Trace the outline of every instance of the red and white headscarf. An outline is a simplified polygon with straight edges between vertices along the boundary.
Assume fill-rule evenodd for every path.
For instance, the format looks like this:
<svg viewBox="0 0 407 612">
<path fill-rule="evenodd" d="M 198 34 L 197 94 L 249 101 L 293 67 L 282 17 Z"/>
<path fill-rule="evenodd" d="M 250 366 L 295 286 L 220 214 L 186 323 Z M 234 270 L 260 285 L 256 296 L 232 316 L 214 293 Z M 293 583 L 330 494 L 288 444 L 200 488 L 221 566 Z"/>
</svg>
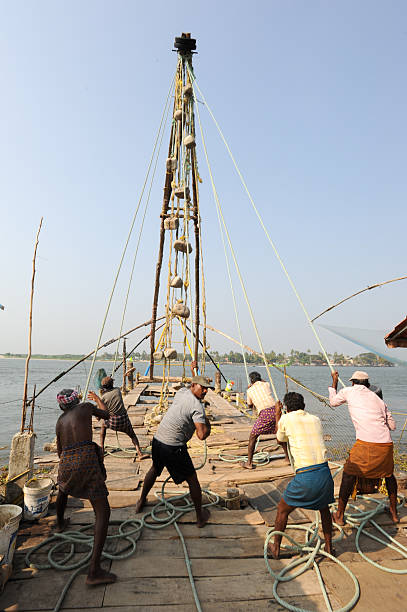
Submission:
<svg viewBox="0 0 407 612">
<path fill-rule="evenodd" d="M 57 396 L 57 400 L 58 404 L 69 404 L 73 402 L 78 399 L 79 399 L 79 395 L 77 391 L 75 390 L 69 389 L 65 389 L 58 393 Z"/>
</svg>

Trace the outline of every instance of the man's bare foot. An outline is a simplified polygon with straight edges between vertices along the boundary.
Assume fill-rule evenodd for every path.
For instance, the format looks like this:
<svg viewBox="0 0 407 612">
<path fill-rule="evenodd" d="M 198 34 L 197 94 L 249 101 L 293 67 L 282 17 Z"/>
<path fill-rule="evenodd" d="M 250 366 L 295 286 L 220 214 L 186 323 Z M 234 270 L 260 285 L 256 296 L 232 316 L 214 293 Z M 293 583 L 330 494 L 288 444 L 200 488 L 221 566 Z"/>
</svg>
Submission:
<svg viewBox="0 0 407 612">
<path fill-rule="evenodd" d="M 146 501 L 146 500 L 140 497 L 135 507 L 136 514 L 142 511 L 145 505 Z"/>
<path fill-rule="evenodd" d="M 251 470 L 256 468 L 256 466 L 254 464 L 246 462 L 241 462 L 239 463 L 240 467 Z"/>
<path fill-rule="evenodd" d="M 333 512 L 332 515 L 332 521 L 336 524 L 340 526 L 345 526 L 346 523 L 343 517 L 338 516 L 338 512 Z"/>
<path fill-rule="evenodd" d="M 398 517 L 397 511 L 395 511 L 390 508 L 386 508 L 386 514 L 387 512 L 392 520 L 392 522 L 396 524 L 400 522 L 399 515 Z"/>
<path fill-rule="evenodd" d="M 273 544 L 269 543 L 267 549 L 268 549 L 268 553 L 274 558 L 272 559 L 278 560 L 280 557 L 280 546 L 276 545 L 278 544 Z"/>
<path fill-rule="evenodd" d="M 57 533 L 61 533 L 69 526 L 70 522 L 70 518 L 65 518 L 62 523 L 56 522 L 55 525 L 55 530 Z"/>
<path fill-rule="evenodd" d="M 101 569 L 97 572 L 93 573 L 89 573 L 86 579 L 86 584 L 89 586 L 93 586 L 105 584 L 112 584 L 117 580 L 117 576 L 113 573 L 108 572 Z"/>
<path fill-rule="evenodd" d="M 207 508 L 203 508 L 201 512 L 201 518 L 199 519 L 197 519 L 197 525 L 199 528 L 203 528 L 206 524 L 208 521 L 210 516 L 210 512 Z"/>
</svg>

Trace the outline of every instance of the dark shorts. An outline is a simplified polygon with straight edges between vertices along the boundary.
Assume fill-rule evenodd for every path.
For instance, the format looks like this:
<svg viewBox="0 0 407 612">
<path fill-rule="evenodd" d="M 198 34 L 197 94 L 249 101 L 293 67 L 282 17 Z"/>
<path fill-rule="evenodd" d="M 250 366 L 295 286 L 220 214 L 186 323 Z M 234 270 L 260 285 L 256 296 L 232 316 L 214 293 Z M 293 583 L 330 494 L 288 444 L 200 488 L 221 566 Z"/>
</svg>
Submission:
<svg viewBox="0 0 407 612">
<path fill-rule="evenodd" d="M 179 484 L 183 482 L 195 472 L 194 466 L 188 452 L 186 445 L 182 446 L 172 446 L 162 443 L 153 437 L 152 444 L 152 458 L 154 467 L 159 476 L 165 467 L 168 471 L 175 484 Z"/>
</svg>

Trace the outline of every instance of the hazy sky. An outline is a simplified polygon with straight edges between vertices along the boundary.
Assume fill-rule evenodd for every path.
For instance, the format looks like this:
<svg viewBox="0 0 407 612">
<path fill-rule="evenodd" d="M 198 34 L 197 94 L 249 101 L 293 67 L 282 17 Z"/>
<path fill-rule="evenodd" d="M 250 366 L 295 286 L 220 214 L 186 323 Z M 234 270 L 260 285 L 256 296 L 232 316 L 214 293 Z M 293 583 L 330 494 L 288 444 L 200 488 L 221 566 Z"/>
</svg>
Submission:
<svg viewBox="0 0 407 612">
<path fill-rule="evenodd" d="M 194 64 L 197 79 L 225 134 L 280 253 L 311 315 L 364 286 L 406 274 L 406 102 L 407 6 L 405 2 L 295 1 L 214 2 L 56 1 L 20 2 L 0 1 L 0 57 L 2 81 L 0 104 L 0 138 L 1 266 L 0 301 L 7 309 L 0 312 L 0 352 L 26 352 L 29 290 L 34 239 L 41 214 L 45 219 L 40 239 L 34 312 L 33 352 L 49 353 L 89 351 L 95 344 L 123 245 L 140 193 L 176 60 L 173 37 L 189 30 L 199 42 Z M 214 176 L 265 347 L 280 350 L 318 348 L 297 301 L 262 232 L 205 107 L 200 105 Z M 236 337 L 236 328 L 208 172 L 198 136 L 198 161 L 202 179 L 201 198 L 209 323 Z M 168 131 L 154 184 L 126 322 L 127 329 L 150 318 Z M 320 323 L 388 331 L 405 316 L 406 281 L 367 293 L 325 316 Z M 116 336 L 139 226 L 138 221 L 103 338 Z M 360 348 L 318 327 L 328 351 L 360 352 Z M 257 348 L 243 300 L 236 284 L 245 342 Z M 235 347 L 210 336 L 211 347 L 224 350 Z"/>
</svg>

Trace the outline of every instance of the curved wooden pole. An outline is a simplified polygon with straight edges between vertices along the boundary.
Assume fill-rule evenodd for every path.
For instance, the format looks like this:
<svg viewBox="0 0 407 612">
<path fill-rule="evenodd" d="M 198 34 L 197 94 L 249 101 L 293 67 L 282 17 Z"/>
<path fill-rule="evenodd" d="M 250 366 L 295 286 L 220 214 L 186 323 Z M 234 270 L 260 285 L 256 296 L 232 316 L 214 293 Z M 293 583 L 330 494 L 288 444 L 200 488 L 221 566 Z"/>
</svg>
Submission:
<svg viewBox="0 0 407 612">
<path fill-rule="evenodd" d="M 354 297 L 366 291 L 371 290 L 384 285 L 402 280 L 407 279 L 407 276 L 397 278 L 393 279 L 380 283 L 375 284 L 367 287 L 345 298 L 326 309 L 312 319 L 311 322 L 313 322 L 320 317 L 331 310 Z"/>
</svg>

